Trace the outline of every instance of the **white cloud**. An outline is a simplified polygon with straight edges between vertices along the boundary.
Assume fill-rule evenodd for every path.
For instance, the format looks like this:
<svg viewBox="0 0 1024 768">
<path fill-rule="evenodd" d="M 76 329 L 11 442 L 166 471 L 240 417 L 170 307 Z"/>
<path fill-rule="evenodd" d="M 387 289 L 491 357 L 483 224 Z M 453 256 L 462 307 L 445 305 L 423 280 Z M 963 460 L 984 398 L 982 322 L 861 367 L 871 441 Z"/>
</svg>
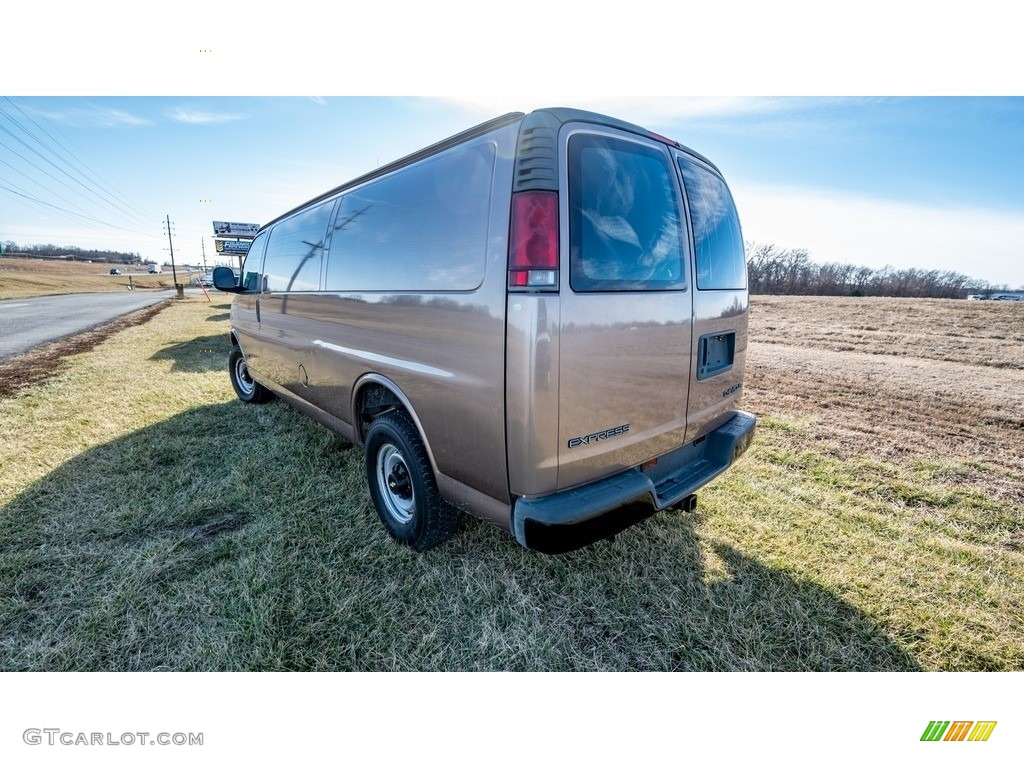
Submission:
<svg viewBox="0 0 1024 768">
<path fill-rule="evenodd" d="M 97 109 L 93 114 L 95 120 L 104 125 L 112 127 L 124 125 L 138 126 L 147 125 L 151 125 L 150 121 L 122 110 L 112 109 Z"/>
<path fill-rule="evenodd" d="M 1021 257 L 1024 240 L 1024 212 L 925 205 L 802 188 L 746 184 L 735 180 L 730 183 L 742 221 L 745 240 L 774 244 L 784 247 L 807 248 L 815 262 L 840 262 L 879 268 L 888 265 L 893 267 L 951 270 L 995 284 L 1024 285 L 1024 261 Z"/>
<path fill-rule="evenodd" d="M 171 118 L 178 122 L 193 124 L 198 124 L 221 123 L 244 119 L 245 116 L 240 114 L 220 113 L 203 112 L 183 109 L 179 109 L 171 112 Z"/>
</svg>

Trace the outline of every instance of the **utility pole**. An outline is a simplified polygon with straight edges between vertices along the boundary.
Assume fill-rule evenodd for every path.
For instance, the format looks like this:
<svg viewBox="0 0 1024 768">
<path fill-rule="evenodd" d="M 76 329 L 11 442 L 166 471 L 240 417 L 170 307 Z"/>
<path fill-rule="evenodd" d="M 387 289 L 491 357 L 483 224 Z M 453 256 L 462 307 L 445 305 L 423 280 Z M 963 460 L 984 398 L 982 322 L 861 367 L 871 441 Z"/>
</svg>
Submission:
<svg viewBox="0 0 1024 768">
<path fill-rule="evenodd" d="M 168 214 L 166 218 L 167 226 L 167 231 L 170 248 L 170 252 L 172 267 L 172 274 L 175 287 L 179 298 L 183 298 L 183 292 L 181 286 L 179 286 L 176 276 L 176 271 L 173 253 L 173 244 L 171 234 L 171 225 Z"/>
<path fill-rule="evenodd" d="M 205 238 L 201 238 L 202 252 L 203 261 L 204 267 L 204 275 L 208 272 L 206 259 L 205 252 Z"/>
</svg>

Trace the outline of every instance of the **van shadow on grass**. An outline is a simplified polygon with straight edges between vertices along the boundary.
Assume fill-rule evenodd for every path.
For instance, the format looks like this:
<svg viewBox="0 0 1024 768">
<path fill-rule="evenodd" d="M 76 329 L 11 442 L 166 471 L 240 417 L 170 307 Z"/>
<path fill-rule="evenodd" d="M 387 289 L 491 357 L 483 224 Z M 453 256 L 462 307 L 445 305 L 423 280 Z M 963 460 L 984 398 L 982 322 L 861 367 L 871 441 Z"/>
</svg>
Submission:
<svg viewBox="0 0 1024 768">
<path fill-rule="evenodd" d="M 227 370 L 227 357 L 230 351 L 229 337 L 225 334 L 218 334 L 197 337 L 191 340 L 166 346 L 151 356 L 151 360 L 172 360 L 171 373 L 203 373 L 212 371 Z"/>
<path fill-rule="evenodd" d="M 395 544 L 384 534 L 365 488 L 362 453 L 277 400 L 260 408 L 231 402 L 201 407 L 81 453 L 24 491 L 0 509 L 0 670 L 914 670 L 919 666 L 859 610 L 818 586 L 695 533 L 693 516 L 664 512 L 616 537 L 566 555 L 549 556 L 523 550 L 512 537 L 483 522 L 468 520 L 453 541 L 421 555 Z"/>
</svg>

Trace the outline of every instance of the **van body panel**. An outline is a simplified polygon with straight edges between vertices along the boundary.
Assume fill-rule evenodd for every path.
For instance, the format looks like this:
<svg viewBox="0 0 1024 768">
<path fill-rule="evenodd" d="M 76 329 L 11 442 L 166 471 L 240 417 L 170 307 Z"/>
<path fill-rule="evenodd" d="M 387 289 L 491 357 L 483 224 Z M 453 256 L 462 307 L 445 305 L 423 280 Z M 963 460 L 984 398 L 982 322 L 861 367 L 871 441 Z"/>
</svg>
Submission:
<svg viewBox="0 0 1024 768">
<path fill-rule="evenodd" d="M 531 496 L 554 492 L 557 488 L 558 480 L 560 317 L 560 300 L 557 294 L 535 294 L 509 293 L 508 298 L 506 349 L 505 398 L 506 403 L 508 482 L 511 495 Z"/>
<path fill-rule="evenodd" d="M 558 460 L 558 489 L 570 488 L 645 461 L 677 447 L 685 441 L 691 350 L 690 295 L 687 291 L 662 293 L 577 295 L 570 293 L 562 295 L 562 317 Z"/>
<path fill-rule="evenodd" d="M 230 319 L 232 330 L 232 336 L 237 339 L 244 353 L 251 372 L 256 375 L 260 375 L 259 371 L 262 366 L 262 350 L 259 345 L 257 339 L 259 333 L 256 310 L 258 296 L 250 293 L 237 295 L 231 304 Z"/>
<path fill-rule="evenodd" d="M 479 302 L 482 296 L 462 297 L 456 295 L 428 298 L 399 294 L 363 296 L 327 294 L 317 299 L 318 310 L 305 327 L 314 350 L 306 399 L 358 428 L 353 407 L 353 386 L 365 373 L 376 373 L 393 383 L 415 411 L 437 471 L 456 477 L 498 500 L 509 500 L 505 471 L 505 433 L 503 417 L 504 318 L 491 315 Z"/>
<path fill-rule="evenodd" d="M 310 319 L 320 298 L 316 293 L 267 293 L 260 296 L 260 345 L 263 350 L 258 372 L 276 382 L 279 386 L 300 398 L 307 399 L 308 371 L 312 368 L 313 350 Z"/>
<path fill-rule="evenodd" d="M 698 291 L 694 295 L 694 325 L 691 366 L 688 375 L 691 382 L 687 414 L 688 426 L 686 441 L 693 441 L 727 419 L 727 414 L 738 405 L 742 393 L 748 338 L 748 302 L 746 291 Z M 735 333 L 734 361 L 729 369 L 703 379 L 698 378 L 700 338 L 721 333 Z"/>
</svg>

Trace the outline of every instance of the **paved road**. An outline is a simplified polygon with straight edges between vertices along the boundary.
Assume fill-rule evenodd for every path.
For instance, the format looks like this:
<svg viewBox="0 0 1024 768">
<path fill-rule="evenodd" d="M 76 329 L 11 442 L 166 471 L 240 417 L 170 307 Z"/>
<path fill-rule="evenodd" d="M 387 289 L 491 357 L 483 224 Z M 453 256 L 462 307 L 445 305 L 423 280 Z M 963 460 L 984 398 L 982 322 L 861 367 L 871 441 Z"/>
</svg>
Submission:
<svg viewBox="0 0 1024 768">
<path fill-rule="evenodd" d="M 147 291 L 77 294 L 0 301 L 0 359 L 29 350 L 41 344 L 79 332 L 173 296 L 174 290 L 155 292 Z"/>
</svg>

